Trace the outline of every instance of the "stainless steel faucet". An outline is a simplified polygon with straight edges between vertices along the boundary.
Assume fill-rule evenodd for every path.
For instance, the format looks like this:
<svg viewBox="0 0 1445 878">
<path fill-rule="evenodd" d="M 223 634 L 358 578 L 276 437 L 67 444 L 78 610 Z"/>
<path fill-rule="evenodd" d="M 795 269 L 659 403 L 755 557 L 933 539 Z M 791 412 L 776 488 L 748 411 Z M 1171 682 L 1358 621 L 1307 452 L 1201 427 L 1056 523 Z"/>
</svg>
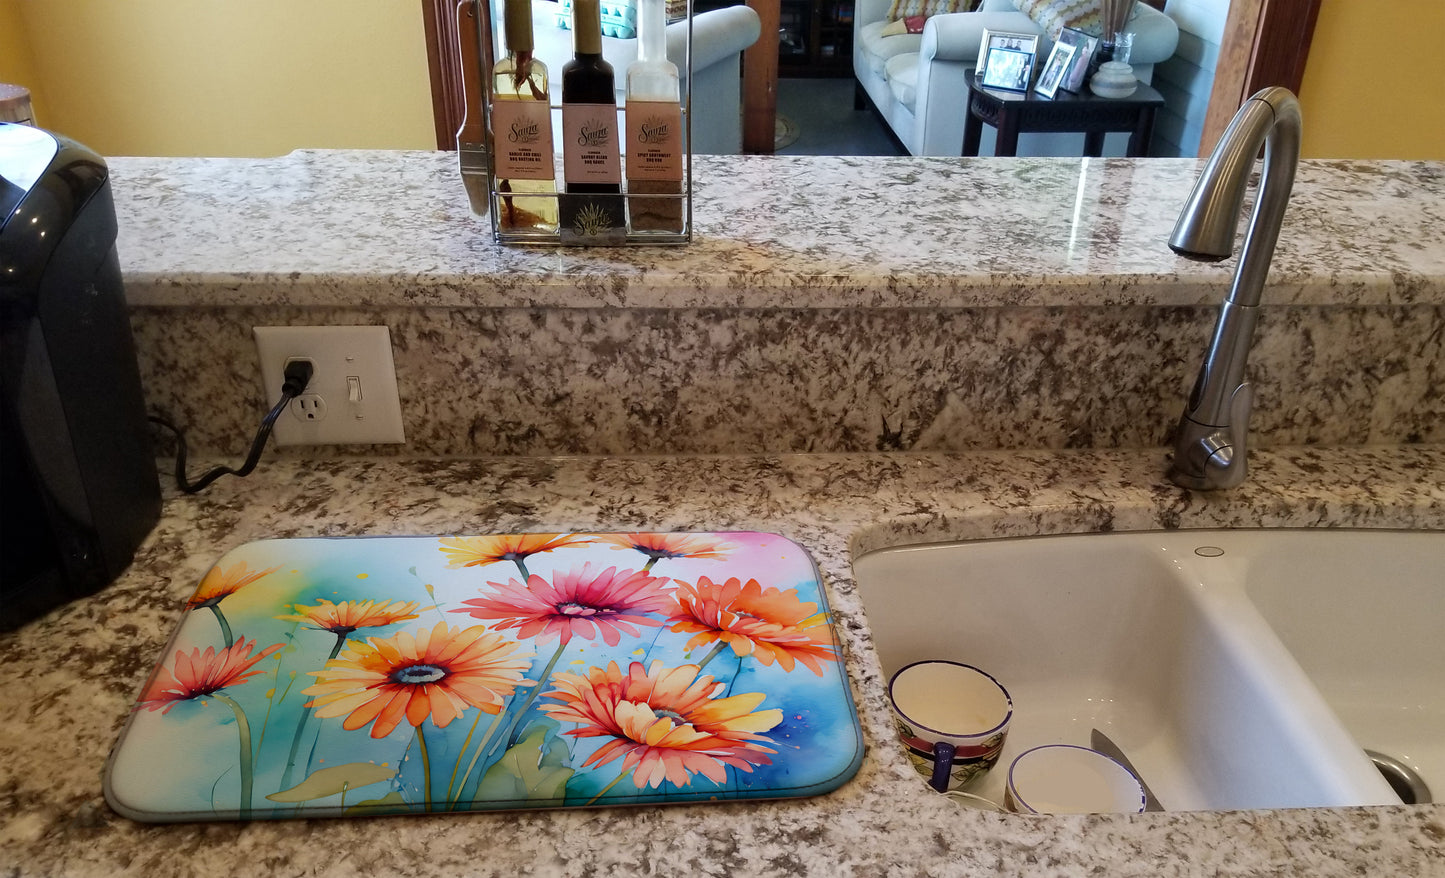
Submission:
<svg viewBox="0 0 1445 878">
<path fill-rule="evenodd" d="M 1209 349 L 1179 424 L 1169 478 L 1183 487 L 1206 490 L 1234 487 L 1246 477 L 1246 441 L 1254 391 L 1244 377 L 1260 300 L 1292 187 L 1299 155 L 1301 119 L 1297 98 L 1286 88 L 1272 87 L 1257 92 L 1240 108 L 1215 148 L 1180 215 L 1168 245 L 1181 256 L 1215 262 L 1230 257 L 1248 179 L 1262 146 L 1264 150 L 1263 172 L 1232 285 L 1221 309 Z"/>
</svg>

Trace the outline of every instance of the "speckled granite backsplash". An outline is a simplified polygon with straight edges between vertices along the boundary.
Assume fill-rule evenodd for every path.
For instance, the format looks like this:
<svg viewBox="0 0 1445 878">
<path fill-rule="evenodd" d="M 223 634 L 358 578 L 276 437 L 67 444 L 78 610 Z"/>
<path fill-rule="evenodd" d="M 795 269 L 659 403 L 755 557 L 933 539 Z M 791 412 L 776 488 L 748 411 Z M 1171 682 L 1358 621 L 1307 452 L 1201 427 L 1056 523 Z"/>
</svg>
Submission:
<svg viewBox="0 0 1445 878">
<path fill-rule="evenodd" d="M 408 440 L 407 455 L 482 455 L 825 452 L 1151 446 L 1164 444 L 1203 356 L 1214 309 L 1134 306 L 876 310 L 520 309 L 342 309 L 258 308 L 140 309 L 134 322 L 150 404 L 187 424 L 193 445 L 241 453 L 263 405 L 251 325 L 373 323 L 390 326 Z M 1301 307 L 1266 310 L 1250 363 L 1259 398 L 1252 425 L 1260 445 L 1392 443 L 1445 440 L 1445 308 L 1419 306 Z"/>
<path fill-rule="evenodd" d="M 486 224 L 468 214 L 452 157 L 432 153 L 302 152 L 274 160 L 114 159 L 124 269 L 150 405 L 184 423 L 198 452 L 241 453 L 264 406 L 252 325 L 379 323 L 391 327 L 408 445 L 376 451 L 423 455 L 492 455 L 917 450 L 1158 446 L 1164 444 L 1193 380 L 1234 264 L 1204 265 L 1174 257 L 1164 240 L 1197 169 L 1194 161 L 785 159 L 699 157 L 696 242 L 685 248 L 523 249 L 492 245 Z M 1445 177 L 1436 163 L 1305 162 L 1286 223 L 1250 364 L 1258 392 L 1253 427 L 1259 446 L 1445 441 L 1445 250 L 1436 239 L 1445 222 Z"/>
</svg>

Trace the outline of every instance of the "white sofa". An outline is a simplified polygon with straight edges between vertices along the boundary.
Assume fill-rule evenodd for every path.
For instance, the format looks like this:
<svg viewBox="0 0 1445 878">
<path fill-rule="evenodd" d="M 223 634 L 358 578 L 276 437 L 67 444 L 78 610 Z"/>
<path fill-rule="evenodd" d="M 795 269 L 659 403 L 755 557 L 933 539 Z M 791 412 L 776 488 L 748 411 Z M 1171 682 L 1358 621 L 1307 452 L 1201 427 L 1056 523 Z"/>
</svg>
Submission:
<svg viewBox="0 0 1445 878">
<path fill-rule="evenodd" d="M 761 34 L 758 13 L 746 6 L 731 6 L 694 15 L 693 26 L 691 101 L 693 110 L 691 120 L 693 154 L 738 154 L 742 144 L 740 59 L 742 51 L 753 44 Z M 550 0 L 533 0 L 534 54 L 548 65 L 554 102 L 560 102 L 562 66 L 574 56 L 572 30 L 556 27 L 553 21 L 560 5 Z M 603 36 L 603 56 L 613 66 L 619 109 L 625 104 L 625 74 L 627 66 L 637 58 L 637 40 Z M 686 75 L 686 22 L 678 22 L 668 26 L 668 57 Z M 554 112 L 554 130 L 560 130 L 560 111 Z M 503 8 L 501 3 L 493 3 L 495 9 Z"/>
<path fill-rule="evenodd" d="M 881 35 L 891 0 L 856 0 L 854 23 L 854 70 L 860 92 L 869 98 L 910 154 L 959 156 L 961 152 L 967 87 L 964 70 L 974 67 L 983 30 L 1038 34 L 1040 65 L 1052 48 L 1052 40 L 1026 15 L 1018 11 L 1011 0 L 983 0 L 978 11 L 930 16 L 921 35 Z M 1131 61 L 1136 77 L 1148 84 L 1155 64 L 1172 57 L 1178 42 L 1178 26 L 1169 16 L 1141 3 L 1129 27 L 1135 35 Z M 1083 134 L 1025 134 L 1020 136 L 1018 155 L 1082 155 Z M 1127 134 L 1110 134 L 1105 141 L 1105 155 L 1123 155 L 1127 144 Z M 995 130 L 985 125 L 980 155 L 992 155 Z"/>
</svg>

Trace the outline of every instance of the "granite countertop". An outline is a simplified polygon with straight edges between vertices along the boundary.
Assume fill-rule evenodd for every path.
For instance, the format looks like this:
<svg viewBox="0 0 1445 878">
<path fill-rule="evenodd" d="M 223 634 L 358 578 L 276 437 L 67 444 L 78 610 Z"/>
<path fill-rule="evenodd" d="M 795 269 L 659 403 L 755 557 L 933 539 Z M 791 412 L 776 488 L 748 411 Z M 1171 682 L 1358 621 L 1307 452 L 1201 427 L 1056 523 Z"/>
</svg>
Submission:
<svg viewBox="0 0 1445 878">
<path fill-rule="evenodd" d="M 121 233 L 119 246 L 130 302 L 139 307 L 266 305 L 381 307 L 740 308 L 912 308 L 1026 305 L 1193 305 L 1218 303 L 1230 280 L 1234 263 L 1205 264 L 1176 257 L 1166 239 L 1201 165 L 1196 159 L 1001 159 L 697 156 L 695 170 L 695 239 L 686 247 L 566 248 L 499 247 L 492 242 L 489 222 L 471 215 L 453 154 L 432 152 L 301 151 L 273 159 L 111 158 Z M 1438 162 L 1302 161 L 1273 264 L 1265 305 L 1445 303 L 1445 249 L 1438 244 L 1445 217 L 1445 166 Z"/>
<path fill-rule="evenodd" d="M 537 459 L 269 461 L 246 480 L 224 479 L 199 497 L 168 495 L 162 520 L 119 582 L 0 639 L 0 870 L 6 875 L 511 875 L 916 875 L 1313 876 L 1441 874 L 1445 869 L 1445 806 L 1035 818 L 970 811 L 928 791 L 892 744 L 880 667 L 850 570 L 856 553 L 911 542 L 1066 532 L 1224 526 L 1336 526 L 1445 528 L 1445 448 L 1270 449 L 1253 454 L 1251 478 L 1237 490 L 1201 497 L 1163 481 L 1164 451 L 1002 452 L 951 455 L 894 454 Z M 200 576 L 225 550 L 269 537 L 652 529 L 775 531 L 803 545 L 818 562 L 832 604 L 869 751 L 859 775 L 832 795 L 763 803 L 235 824 L 139 825 L 111 813 L 101 797 L 102 767 L 130 706 Z"/>
<path fill-rule="evenodd" d="M 851 573 L 856 553 L 915 542 L 1071 532 L 1229 526 L 1341 526 L 1445 529 L 1445 445 L 1396 444 L 1436 435 L 1440 316 L 1445 312 L 1445 164 L 1424 162 L 1303 161 L 1265 299 L 1286 311 L 1255 363 L 1302 376 L 1334 425 L 1337 410 L 1379 408 L 1379 419 L 1421 422 L 1374 445 L 1324 448 L 1311 420 L 1278 414 L 1304 432 L 1251 453 L 1251 476 L 1240 489 L 1204 496 L 1172 487 L 1163 477 L 1166 452 L 1110 426 L 1118 449 L 866 453 L 875 421 L 891 436 L 909 410 L 894 398 L 920 382 L 918 360 L 966 364 L 926 384 L 920 425 L 956 391 L 973 401 L 1013 353 L 1029 353 L 1000 397 L 1027 427 L 1091 405 L 1077 393 L 1079 363 L 1137 364 L 1108 374 L 1114 392 L 1168 377 L 1191 322 L 1222 297 L 1234 267 L 1175 258 L 1164 241 L 1200 164 L 1194 160 L 936 159 L 696 157 L 695 242 L 682 248 L 525 249 L 495 246 L 487 222 L 470 215 L 453 154 L 302 151 L 274 159 L 112 159 L 121 259 L 149 404 L 185 414 L 212 451 L 251 417 L 251 325 L 372 320 L 391 324 L 413 433 L 580 435 L 510 457 L 436 458 L 478 445 L 437 440 L 402 458 L 269 458 L 247 480 L 223 479 L 199 497 L 168 494 L 162 520 L 119 581 L 0 640 L 0 875 L 500 875 L 519 874 L 1241 876 L 1445 875 L 1445 806 L 1033 818 L 968 810 L 927 790 L 893 742 L 879 662 Z M 820 564 L 869 750 L 857 777 L 829 796 L 782 802 L 271 823 L 143 826 L 111 813 L 100 794 L 104 760 L 199 576 L 226 551 L 251 540 L 292 536 L 729 529 L 775 531 L 802 545 Z M 1164 423 L 1152 396 L 1178 404 L 1181 367 L 1158 390 L 1098 407 L 1121 422 Z M 763 389 L 746 413 L 757 430 L 742 447 L 677 442 L 725 434 L 739 410 L 709 404 L 740 399 L 753 385 Z M 976 324 L 958 309 L 983 309 L 1015 329 L 954 339 Z M 1362 362 L 1372 383 L 1355 399 L 1333 389 Z M 195 397 L 166 399 L 164 380 L 185 368 Z M 646 356 L 615 356 L 643 322 Z M 707 400 L 675 393 L 666 380 L 703 381 Z M 1312 368 L 1315 347 L 1348 354 L 1322 373 Z M 813 444 L 824 428 L 859 437 L 837 447 Z M 968 407 L 937 431 L 959 430 L 984 418 Z M 865 358 L 884 344 L 901 352 L 887 369 Z M 612 431 L 596 426 L 609 406 L 626 415 Z M 516 369 L 478 370 L 505 355 L 519 354 Z M 839 389 L 817 389 L 817 372 L 832 368 Z M 845 420 L 851 405 L 867 414 L 867 431 Z M 1023 446 L 1036 433 L 1000 431 Z M 822 446 L 849 453 L 783 454 Z M 834 316 L 859 317 L 841 335 Z"/>
</svg>

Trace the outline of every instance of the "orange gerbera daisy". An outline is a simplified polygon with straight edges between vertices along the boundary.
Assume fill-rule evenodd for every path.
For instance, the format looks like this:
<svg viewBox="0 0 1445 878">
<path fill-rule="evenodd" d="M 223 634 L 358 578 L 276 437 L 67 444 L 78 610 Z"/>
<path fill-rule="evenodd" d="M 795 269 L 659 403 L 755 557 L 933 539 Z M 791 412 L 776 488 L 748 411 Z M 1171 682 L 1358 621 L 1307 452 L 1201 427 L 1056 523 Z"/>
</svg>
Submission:
<svg viewBox="0 0 1445 878">
<path fill-rule="evenodd" d="M 640 637 L 637 625 L 658 627 L 664 622 L 647 614 L 665 611 L 669 605 L 665 577 L 653 577 L 638 571 L 619 571 L 612 566 L 594 576 L 589 562 L 580 569 L 554 574 L 551 584 L 535 574 L 524 583 L 512 578 L 507 584 L 487 583 L 498 591 L 494 595 L 463 601 L 468 608 L 452 609 L 457 613 L 467 613 L 480 620 L 501 620 L 494 630 L 516 628 L 520 638 L 536 637 L 539 641 L 560 637 L 560 645 L 566 645 L 575 634 L 591 641 L 601 637 L 610 646 L 619 645 L 621 632 Z"/>
<path fill-rule="evenodd" d="M 585 676 L 563 672 L 554 677 L 555 688 L 542 696 L 560 702 L 539 707 L 554 719 L 581 724 L 567 735 L 611 738 L 585 761 L 584 766 L 601 766 L 623 756 L 622 774 L 631 770 L 635 787 L 658 787 L 665 778 L 676 786 L 689 786 L 692 774 L 701 774 L 716 782 L 726 781 L 726 765 L 751 773 L 754 765 L 770 765 L 771 740 L 762 734 L 782 722 L 782 711 L 775 709 L 753 712 L 766 696 L 762 693 L 750 693 L 721 698 L 714 697 L 726 687 L 691 664 L 668 670 L 656 661 L 645 672 L 640 662 L 632 662 L 625 677 L 613 661 L 604 669 L 591 667 Z"/>
<path fill-rule="evenodd" d="M 536 685 L 523 679 L 531 654 L 512 655 L 519 645 L 487 632 L 482 625 L 461 630 L 439 621 L 433 628 L 401 633 L 387 639 L 371 638 L 365 643 L 351 641 L 346 649 L 319 671 L 308 672 L 319 680 L 302 694 L 315 696 L 306 706 L 315 707 L 318 717 L 346 716 L 341 726 L 350 731 L 372 723 L 370 737 L 385 738 L 404 719 L 415 728 L 430 716 L 435 727 L 444 728 L 472 705 L 491 715 L 499 714 L 516 687 Z"/>
<path fill-rule="evenodd" d="M 674 605 L 667 621 L 673 623 L 670 631 L 695 633 L 684 648 L 690 649 L 709 642 L 727 643 L 738 656 L 754 655 L 764 665 L 771 666 L 775 661 L 787 671 L 792 671 L 797 660 L 821 677 L 823 671 L 820 660 L 838 661 L 831 633 L 818 614 L 816 604 L 799 601 L 796 589 L 763 588 L 752 578 L 745 584 L 735 577 L 719 585 L 701 576 L 695 586 L 679 581 L 673 595 Z"/>
<path fill-rule="evenodd" d="M 276 617 L 282 619 L 313 623 L 314 629 L 329 631 L 340 636 L 349 634 L 361 628 L 378 627 L 418 618 L 416 602 L 397 603 L 393 606 L 391 601 L 376 602 L 369 600 L 362 602 L 345 601 L 338 604 L 320 598 L 316 606 L 291 605 L 297 614 Z"/>
<path fill-rule="evenodd" d="M 263 672 L 252 668 L 268 656 L 283 648 L 284 644 L 279 643 L 269 646 L 253 657 L 250 654 L 256 642 L 243 640 L 218 652 L 214 647 L 207 647 L 203 653 L 198 647 L 188 655 L 183 651 L 177 651 L 171 670 L 162 666 L 148 684 L 140 698 L 141 704 L 152 711 L 160 709 L 164 714 L 181 702 L 213 694 L 222 689 L 239 684 Z"/>
<path fill-rule="evenodd" d="M 612 544 L 613 549 L 638 551 L 649 557 L 649 567 L 658 560 L 676 558 L 721 559 L 735 547 L 724 540 L 704 535 L 677 533 L 627 533 L 596 535 L 599 541 Z"/>
<path fill-rule="evenodd" d="M 519 562 L 531 555 L 574 546 L 590 544 L 593 540 L 587 536 L 547 533 L 456 537 L 440 538 L 441 550 L 447 557 L 447 568 L 452 569 L 486 565 L 502 561 Z"/>
<path fill-rule="evenodd" d="M 187 604 L 188 608 L 212 607 L 219 604 L 221 600 L 243 587 L 276 571 L 280 567 L 273 567 L 258 571 L 249 571 L 245 562 L 238 562 L 223 570 L 219 565 L 212 568 L 203 578 L 199 587 Z"/>
</svg>

